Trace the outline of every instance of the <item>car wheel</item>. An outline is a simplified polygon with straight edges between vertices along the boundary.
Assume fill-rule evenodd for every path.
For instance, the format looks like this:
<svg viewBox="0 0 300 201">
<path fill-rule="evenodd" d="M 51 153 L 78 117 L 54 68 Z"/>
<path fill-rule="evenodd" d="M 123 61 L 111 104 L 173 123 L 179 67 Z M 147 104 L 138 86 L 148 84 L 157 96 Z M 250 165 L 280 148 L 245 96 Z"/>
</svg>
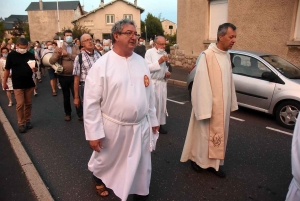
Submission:
<svg viewBox="0 0 300 201">
<path fill-rule="evenodd" d="M 277 122 L 282 126 L 286 128 L 293 129 L 295 125 L 298 114 L 300 110 L 300 103 L 295 101 L 283 101 L 277 108 L 275 114 Z"/>
</svg>

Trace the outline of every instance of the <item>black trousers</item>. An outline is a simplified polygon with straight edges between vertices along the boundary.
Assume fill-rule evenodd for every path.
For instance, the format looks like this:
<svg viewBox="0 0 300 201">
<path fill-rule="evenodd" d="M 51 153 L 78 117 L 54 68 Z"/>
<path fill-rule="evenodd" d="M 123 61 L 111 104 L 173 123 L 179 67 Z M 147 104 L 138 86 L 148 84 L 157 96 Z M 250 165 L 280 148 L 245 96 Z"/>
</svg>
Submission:
<svg viewBox="0 0 300 201">
<path fill-rule="evenodd" d="M 60 84 L 62 89 L 64 102 L 64 110 L 66 115 L 70 115 L 71 116 L 72 109 L 71 108 L 70 92 L 72 93 L 73 99 L 74 97 L 74 76 L 58 76 Z M 83 115 L 83 111 L 82 106 L 81 104 L 79 108 L 76 108 L 76 110 L 78 117 L 82 117 Z"/>
</svg>

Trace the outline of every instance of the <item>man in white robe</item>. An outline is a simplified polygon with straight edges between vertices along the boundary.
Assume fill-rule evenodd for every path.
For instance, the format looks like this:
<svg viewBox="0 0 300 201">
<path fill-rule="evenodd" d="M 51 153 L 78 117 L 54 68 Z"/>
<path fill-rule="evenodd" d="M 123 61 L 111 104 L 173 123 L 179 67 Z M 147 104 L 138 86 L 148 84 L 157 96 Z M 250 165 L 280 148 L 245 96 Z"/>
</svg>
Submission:
<svg viewBox="0 0 300 201">
<path fill-rule="evenodd" d="M 297 120 L 293 134 L 292 147 L 291 151 L 292 159 L 292 170 L 293 178 L 290 184 L 288 193 L 286 199 L 286 201 L 296 201 L 300 200 L 300 116 L 298 113 L 298 117 Z"/>
<path fill-rule="evenodd" d="M 227 143 L 230 117 L 230 112 L 238 109 L 234 84 L 232 77 L 232 70 L 230 56 L 227 50 L 232 48 L 232 47 L 236 41 L 236 27 L 232 24 L 226 23 L 219 26 L 217 36 L 217 44 L 211 44 L 207 50 L 202 53 L 197 68 L 192 91 L 192 111 L 188 130 L 181 158 L 181 162 L 186 162 L 187 160 L 191 160 L 193 168 L 197 171 L 202 171 L 202 168 L 212 172 L 218 176 L 223 178 L 227 175 L 218 166 L 223 165 Z"/>
<path fill-rule="evenodd" d="M 162 126 L 166 124 L 167 108 L 166 110 L 167 94 L 167 78 L 170 78 L 171 74 L 168 68 L 166 63 L 169 60 L 166 52 L 165 51 L 166 41 L 164 37 L 162 36 L 157 36 L 154 41 L 154 47 L 148 50 L 147 51 L 145 55 L 145 59 L 151 73 L 151 80 L 154 86 L 155 96 L 155 102 L 157 117 L 160 127 L 159 133 L 163 134 L 167 134 L 167 130 L 162 127 Z"/>
<path fill-rule="evenodd" d="M 108 196 L 107 187 L 113 190 L 116 195 L 124 201 L 126 200 L 129 194 L 134 194 L 134 200 L 146 200 L 149 193 L 149 189 L 151 173 L 151 166 L 150 141 L 159 128 L 156 116 L 156 112 L 154 102 L 154 93 L 150 79 L 150 73 L 143 58 L 132 52 L 136 44 L 137 36 L 136 27 L 133 21 L 127 19 L 123 19 L 115 24 L 112 29 L 112 36 L 114 45 L 114 49 L 108 52 L 99 59 L 90 70 L 85 82 L 84 109 L 84 122 L 86 139 L 94 151 L 88 164 L 88 168 L 93 174 L 96 192 L 101 196 Z"/>
</svg>

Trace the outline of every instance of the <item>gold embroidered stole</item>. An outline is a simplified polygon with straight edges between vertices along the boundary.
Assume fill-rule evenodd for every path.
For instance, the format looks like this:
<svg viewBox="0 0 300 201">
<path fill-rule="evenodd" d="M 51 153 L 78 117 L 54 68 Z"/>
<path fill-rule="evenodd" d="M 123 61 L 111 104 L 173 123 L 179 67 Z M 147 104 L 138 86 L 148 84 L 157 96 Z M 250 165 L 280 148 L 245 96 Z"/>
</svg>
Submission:
<svg viewBox="0 0 300 201">
<path fill-rule="evenodd" d="M 219 64 L 213 51 L 208 48 L 204 53 L 206 57 L 207 68 L 212 92 L 212 112 L 209 125 L 209 158 L 216 159 L 224 159 L 225 153 L 225 148 L 224 139 L 225 135 L 224 116 L 224 110 L 223 89 L 222 72 Z"/>
</svg>

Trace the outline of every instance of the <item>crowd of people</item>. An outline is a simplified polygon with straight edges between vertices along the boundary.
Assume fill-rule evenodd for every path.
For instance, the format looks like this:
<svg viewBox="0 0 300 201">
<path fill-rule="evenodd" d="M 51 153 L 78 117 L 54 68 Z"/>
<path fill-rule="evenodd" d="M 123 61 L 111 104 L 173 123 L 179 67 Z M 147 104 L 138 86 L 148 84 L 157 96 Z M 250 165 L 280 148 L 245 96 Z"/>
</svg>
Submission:
<svg viewBox="0 0 300 201">
<path fill-rule="evenodd" d="M 92 174 L 95 191 L 100 196 L 105 197 L 109 195 L 108 188 L 112 189 L 117 196 L 125 201 L 130 193 L 135 201 L 148 200 L 151 175 L 151 153 L 155 148 L 159 134 L 168 134 L 165 127 L 167 114 L 167 81 L 171 76 L 169 65 L 169 59 L 165 49 L 167 41 L 163 36 L 156 36 L 151 43 L 151 48 L 146 50 L 144 39 L 138 36 L 135 23 L 128 19 L 124 19 L 114 24 L 111 31 L 111 40 L 95 40 L 88 34 L 84 34 L 78 39 L 73 40 L 73 34 L 71 30 L 65 30 L 62 44 L 58 41 L 48 41 L 42 45 L 38 40 L 32 46 L 26 39 L 21 38 L 14 44 L 7 44 L 1 48 L 1 55 L 2 87 L 6 92 L 10 107 L 13 102 L 10 94 L 15 94 L 19 130 L 21 134 L 32 128 L 31 120 L 32 96 L 37 94 L 37 83 L 41 82 L 47 67 L 53 97 L 57 95 L 56 86 L 61 86 L 65 116 L 64 120 L 69 122 L 72 118 L 72 99 L 79 120 L 84 122 L 84 127 L 86 139 L 93 150 L 88 166 Z M 200 56 L 192 92 L 192 112 L 185 142 L 180 162 L 190 161 L 193 169 L 198 172 L 208 171 L 221 178 L 225 178 L 226 174 L 220 167 L 224 162 L 228 137 L 230 113 L 238 109 L 237 101 L 232 77 L 230 57 L 228 51 L 236 43 L 236 27 L 230 23 L 224 23 L 218 27 L 217 44 L 211 44 Z M 298 177 L 295 173 L 291 186 L 290 197 L 299 196 Z M 43 57 L 51 52 L 49 60 L 50 65 L 60 64 L 63 68 L 63 72 L 59 73 L 51 66 L 44 65 Z"/>
</svg>

